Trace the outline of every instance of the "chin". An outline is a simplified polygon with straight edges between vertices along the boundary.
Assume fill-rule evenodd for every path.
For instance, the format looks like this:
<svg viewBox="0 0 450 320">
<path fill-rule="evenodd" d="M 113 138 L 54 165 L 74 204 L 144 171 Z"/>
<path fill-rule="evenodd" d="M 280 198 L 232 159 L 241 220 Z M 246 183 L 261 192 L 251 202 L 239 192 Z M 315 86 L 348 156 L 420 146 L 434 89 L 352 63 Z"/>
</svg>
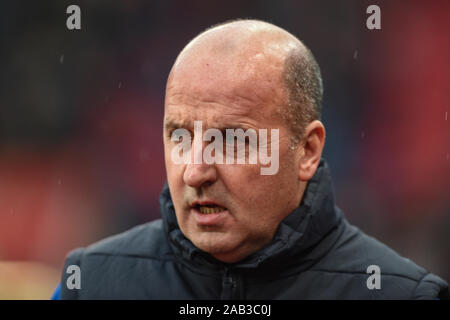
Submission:
<svg viewBox="0 0 450 320">
<path fill-rule="evenodd" d="M 235 238 L 233 242 L 233 240 L 227 239 L 227 236 L 219 236 L 211 234 L 202 235 L 198 235 L 195 240 L 194 238 L 193 244 L 203 251 L 211 255 L 217 259 L 224 262 L 237 262 L 232 260 L 236 260 L 231 257 L 234 256 L 233 251 L 236 251 L 238 245 Z"/>
</svg>

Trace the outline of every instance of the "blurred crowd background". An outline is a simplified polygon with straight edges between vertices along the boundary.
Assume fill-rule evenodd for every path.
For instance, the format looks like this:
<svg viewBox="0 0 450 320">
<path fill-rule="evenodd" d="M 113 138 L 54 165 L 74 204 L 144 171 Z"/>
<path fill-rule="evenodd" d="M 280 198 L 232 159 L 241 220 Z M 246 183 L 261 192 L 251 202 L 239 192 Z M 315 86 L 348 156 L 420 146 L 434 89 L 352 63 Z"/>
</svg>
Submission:
<svg viewBox="0 0 450 320">
<path fill-rule="evenodd" d="M 47 299 L 59 281 L 65 256 L 68 251 L 159 217 L 158 197 L 166 177 L 163 157 L 162 126 L 165 84 L 170 68 L 179 52 L 190 39 L 209 26 L 234 18 L 258 18 L 279 25 L 299 37 L 314 53 L 321 67 L 325 88 L 323 121 L 327 129 L 325 152 L 333 174 L 337 202 L 351 222 L 392 247 L 398 252 L 446 279 L 450 280 L 450 79 L 450 1 L 343 1 L 303 0 L 281 1 L 174 1 L 77 1 L 3 1 L 0 18 L 0 299 L 29 298 Z M 82 30 L 69 31 L 66 27 L 66 7 L 72 4 L 80 5 Z M 366 9 L 372 3 L 381 7 L 381 30 L 368 30 Z"/>
</svg>

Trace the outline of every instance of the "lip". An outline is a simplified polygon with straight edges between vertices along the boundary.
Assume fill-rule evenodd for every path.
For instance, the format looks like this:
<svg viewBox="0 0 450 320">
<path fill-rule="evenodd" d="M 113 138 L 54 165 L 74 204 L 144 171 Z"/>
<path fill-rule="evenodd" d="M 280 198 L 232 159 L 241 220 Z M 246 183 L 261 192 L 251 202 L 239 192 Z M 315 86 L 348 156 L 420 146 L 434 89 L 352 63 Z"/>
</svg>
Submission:
<svg viewBox="0 0 450 320">
<path fill-rule="evenodd" d="M 198 205 L 212 205 L 224 207 L 226 208 L 225 206 L 220 203 L 214 201 L 208 200 L 204 200 L 202 201 L 195 201 L 190 204 L 190 207 L 193 208 Z"/>
<path fill-rule="evenodd" d="M 229 211 L 227 210 L 222 211 L 218 213 L 204 214 L 200 213 L 196 208 L 191 208 L 191 213 L 193 213 L 196 221 L 198 225 L 206 226 L 210 226 L 217 225 L 221 223 L 226 219 L 229 214 Z"/>
</svg>

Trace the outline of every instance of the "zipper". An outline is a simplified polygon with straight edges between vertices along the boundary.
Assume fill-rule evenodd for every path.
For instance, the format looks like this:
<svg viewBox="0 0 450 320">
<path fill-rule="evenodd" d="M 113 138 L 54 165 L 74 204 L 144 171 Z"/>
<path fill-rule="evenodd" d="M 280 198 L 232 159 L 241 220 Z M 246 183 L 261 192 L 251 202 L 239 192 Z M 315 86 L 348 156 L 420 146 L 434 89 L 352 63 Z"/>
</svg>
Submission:
<svg viewBox="0 0 450 320">
<path fill-rule="evenodd" d="M 231 268 L 225 267 L 224 272 L 224 274 L 222 278 L 222 285 L 221 300 L 227 300 L 236 299 L 236 295 L 235 293 L 237 289 L 238 284 L 237 277 L 232 273 Z"/>
</svg>

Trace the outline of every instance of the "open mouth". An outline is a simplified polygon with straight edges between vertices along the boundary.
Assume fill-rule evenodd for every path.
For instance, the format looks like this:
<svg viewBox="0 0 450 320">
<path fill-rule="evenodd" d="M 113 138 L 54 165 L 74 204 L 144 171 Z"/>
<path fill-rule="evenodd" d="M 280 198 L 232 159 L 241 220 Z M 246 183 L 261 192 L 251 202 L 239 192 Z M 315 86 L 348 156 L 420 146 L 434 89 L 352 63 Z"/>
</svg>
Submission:
<svg viewBox="0 0 450 320">
<path fill-rule="evenodd" d="M 202 214 L 210 214 L 219 213 L 227 210 L 226 208 L 218 205 L 208 204 L 203 205 L 197 204 L 194 207 Z"/>
<path fill-rule="evenodd" d="M 212 227 L 214 226 L 219 227 L 223 225 L 227 222 L 230 217 L 230 213 L 228 209 L 220 204 L 209 200 L 203 201 L 196 201 L 191 204 L 191 211 L 196 222 L 200 226 L 205 226 Z"/>
</svg>

